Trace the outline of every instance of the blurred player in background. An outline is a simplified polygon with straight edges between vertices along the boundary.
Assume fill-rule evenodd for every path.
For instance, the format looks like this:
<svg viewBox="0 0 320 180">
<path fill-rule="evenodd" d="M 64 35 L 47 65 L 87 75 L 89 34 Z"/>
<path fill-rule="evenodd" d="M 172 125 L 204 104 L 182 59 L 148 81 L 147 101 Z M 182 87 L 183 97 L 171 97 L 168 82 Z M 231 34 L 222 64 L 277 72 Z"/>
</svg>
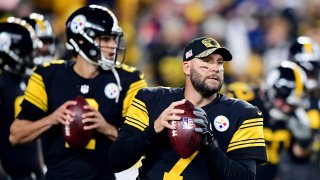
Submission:
<svg viewBox="0 0 320 180">
<path fill-rule="evenodd" d="M 33 61 L 36 66 L 42 64 L 46 62 L 50 62 L 52 60 L 56 58 L 56 38 L 51 25 L 49 21 L 45 19 L 43 15 L 41 14 L 36 13 L 32 13 L 27 17 L 22 18 L 27 21 L 34 29 L 39 40 L 40 40 L 41 46 L 39 46 L 36 50 L 36 52 L 35 57 Z"/>
<path fill-rule="evenodd" d="M 289 60 L 294 62 L 301 67 L 306 74 L 306 80 L 304 81 L 305 91 L 305 96 L 302 100 L 302 104 L 308 116 L 310 127 L 312 131 L 313 143 L 310 150 L 306 152 L 297 148 L 293 149 L 287 153 L 283 154 L 280 161 L 280 178 L 284 180 L 290 180 L 301 179 L 306 180 L 319 179 L 320 175 L 319 162 L 319 155 L 320 151 L 319 147 L 320 137 L 319 139 L 320 121 L 320 110 L 319 112 L 320 101 L 320 48 L 318 44 L 310 38 L 303 36 L 299 36 L 291 45 L 289 51 Z"/>
<path fill-rule="evenodd" d="M 278 175 L 281 176 L 281 165 L 283 160 L 280 155 L 281 152 L 290 156 L 290 158 L 301 159 L 299 160 L 306 159 L 306 160 L 310 157 L 312 150 L 313 136 L 310 124 L 310 120 L 303 104 L 303 101 L 306 95 L 304 84 L 306 81 L 306 74 L 297 64 L 289 61 L 283 61 L 281 65 L 267 74 L 265 83 L 266 105 L 270 116 L 269 123 L 270 126 L 265 128 L 265 133 L 266 141 L 270 141 L 270 158 L 270 162 L 277 163 Z M 309 179 L 307 173 L 297 174 L 295 178 L 304 179 Z M 296 173 L 292 171 L 289 173 L 293 174 Z M 285 152 L 281 151 L 285 149 L 287 150 Z M 265 171 L 263 172 L 267 173 L 269 172 Z"/>
<path fill-rule="evenodd" d="M 111 171 L 108 165 L 108 153 L 110 145 L 118 137 L 118 129 L 122 126 L 128 107 L 137 91 L 147 85 L 143 74 L 135 68 L 122 64 L 124 57 L 124 48 L 122 42 L 123 33 L 114 14 L 107 8 L 95 4 L 78 9 L 70 15 L 66 23 L 67 49 L 72 50 L 76 60 L 72 61 L 57 60 L 37 67 L 30 79 L 27 86 L 24 99 L 21 105 L 22 109 L 17 118 L 11 126 L 10 140 L 12 144 L 22 144 L 34 141 L 37 137 L 42 137 L 42 144 L 44 151 L 45 162 L 47 167 L 46 179 L 91 179 L 98 180 L 115 179 L 115 175 Z M 83 128 L 87 130 L 94 130 L 93 137 L 85 148 L 79 149 L 73 149 L 66 143 L 62 130 L 63 125 L 69 124 L 75 114 L 66 107 L 76 104 L 72 99 L 79 95 L 84 96 L 90 105 L 85 107 L 90 111 L 84 115 L 83 122 L 91 124 Z"/>
<path fill-rule="evenodd" d="M 26 21 L 12 17 L 1 19 L 0 26 L 0 56 L 3 72 L 0 77 L 0 145 L 0 154 L 3 167 L 6 172 L 10 175 L 13 180 L 18 179 L 24 180 L 31 179 L 42 179 L 44 175 L 42 168 L 43 163 L 42 156 L 39 146 L 39 141 L 35 141 L 29 144 L 18 146 L 12 146 L 9 141 L 10 127 L 11 124 L 21 109 L 19 105 L 22 101 L 27 80 L 34 65 L 33 59 L 40 42 L 37 38 L 34 29 Z"/>
<path fill-rule="evenodd" d="M 306 73 L 296 64 L 289 61 L 284 61 L 281 65 L 267 74 L 265 82 L 262 85 L 262 89 L 259 87 L 252 87 L 244 83 L 236 82 L 230 84 L 226 87 L 229 96 L 243 99 L 252 104 L 259 107 L 263 111 L 264 121 L 264 134 L 266 142 L 268 160 L 268 164 L 257 167 L 257 180 L 271 180 L 279 177 L 279 166 L 281 155 L 284 151 L 288 151 L 294 156 L 300 158 L 306 158 L 310 156 L 311 152 L 311 148 L 313 141 L 313 137 L 310 126 L 310 121 L 304 108 L 303 103 L 306 91 L 305 92 L 304 84 L 306 81 Z"/>
</svg>

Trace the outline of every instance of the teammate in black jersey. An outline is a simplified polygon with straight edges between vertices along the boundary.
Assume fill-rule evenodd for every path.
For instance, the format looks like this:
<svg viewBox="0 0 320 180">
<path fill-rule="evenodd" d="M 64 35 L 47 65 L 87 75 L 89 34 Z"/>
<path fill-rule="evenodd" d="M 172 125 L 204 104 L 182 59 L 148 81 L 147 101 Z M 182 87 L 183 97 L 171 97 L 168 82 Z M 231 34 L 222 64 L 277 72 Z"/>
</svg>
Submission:
<svg viewBox="0 0 320 180">
<path fill-rule="evenodd" d="M 266 142 L 267 155 L 268 159 L 268 164 L 257 167 L 257 180 L 271 180 L 279 178 L 279 169 L 283 180 L 284 170 L 293 180 L 293 177 L 300 179 L 311 179 L 310 173 L 313 168 L 307 168 L 310 172 L 297 175 L 299 171 L 297 168 L 294 172 L 287 166 L 293 166 L 287 162 L 283 167 L 283 158 L 281 158 L 281 154 L 285 154 L 285 152 L 289 152 L 291 158 L 303 160 L 305 163 L 310 154 L 310 146 L 312 142 L 312 136 L 308 117 L 302 103 L 305 96 L 304 82 L 306 82 L 306 77 L 304 71 L 295 63 L 288 61 L 283 61 L 281 65 L 267 74 L 265 82 L 263 84 L 263 89 L 251 87 L 246 84 L 238 82 L 235 82 L 227 86 L 228 94 L 239 99 L 243 99 L 256 106 L 263 111 L 264 119 L 264 135 Z"/>
<path fill-rule="evenodd" d="M 12 146 L 9 141 L 10 127 L 11 124 L 21 109 L 19 105 L 23 99 L 23 95 L 28 77 L 27 72 L 32 71 L 33 61 L 34 55 L 39 41 L 33 28 L 23 20 L 12 17 L 1 19 L 0 26 L 0 57 L 3 70 L 2 74 L 0 76 L 0 144 L 0 157 L 4 170 L 10 175 L 12 180 L 21 179 L 30 180 L 35 178 L 40 179 L 44 177 L 44 173 L 42 169 L 43 162 L 41 154 L 39 141 L 35 141 L 29 144 L 18 146 Z"/>
<path fill-rule="evenodd" d="M 292 61 L 298 65 L 304 71 L 306 75 L 306 79 L 303 84 L 305 88 L 305 95 L 303 98 L 303 108 L 308 116 L 310 127 L 312 131 L 312 135 L 314 140 L 309 149 L 304 148 L 301 150 L 296 148 L 295 146 L 289 151 L 281 157 L 280 167 L 280 178 L 284 180 L 306 179 L 310 180 L 315 179 L 319 179 L 320 175 L 319 162 L 320 162 L 319 158 L 320 150 L 318 145 L 320 141 L 320 132 L 319 134 L 320 126 L 320 80 L 320 49 L 319 45 L 313 40 L 309 37 L 305 36 L 299 36 L 294 40 L 289 49 L 289 55 L 288 59 Z M 299 152 L 298 154 L 294 152 Z"/>
<path fill-rule="evenodd" d="M 187 46 L 184 53 L 183 69 L 186 79 L 186 84 L 184 88 L 148 88 L 139 91 L 129 108 L 125 123 L 121 130 L 118 138 L 111 147 L 110 154 L 110 163 L 115 171 L 120 171 L 130 167 L 144 155 L 140 169 L 138 179 L 186 179 L 199 179 L 203 180 L 210 179 L 255 179 L 256 163 L 264 163 L 266 160 L 265 143 L 263 135 L 263 120 L 261 110 L 241 100 L 231 99 L 219 93 L 224 79 L 224 72 L 223 63 L 232 59 L 230 52 L 225 48 L 220 46 L 217 41 L 209 37 L 202 37 L 193 40 Z M 164 131 L 168 128 L 175 130 L 175 126 L 169 123 L 170 120 L 180 120 L 178 115 L 184 111 L 173 107 L 184 103 L 185 99 L 191 101 L 197 108 L 193 113 L 200 119 L 193 121 L 203 128 L 196 128 L 196 132 L 203 136 L 203 144 L 202 148 L 186 159 L 179 158 L 172 148 Z"/>
<path fill-rule="evenodd" d="M 44 151 L 45 161 L 47 168 L 46 179 L 88 179 L 97 180 L 116 179 L 107 163 L 109 147 L 118 134 L 118 129 L 123 124 L 127 109 L 133 97 L 139 89 L 146 87 L 144 75 L 134 68 L 119 63 L 118 58 L 122 50 L 120 46 L 123 33 L 114 14 L 107 8 L 95 5 L 91 5 L 77 10 L 68 18 L 66 24 L 67 48 L 72 50 L 76 57 L 76 61 L 67 61 L 59 60 L 37 67 L 29 81 L 21 107 L 21 111 L 11 127 L 10 140 L 12 144 L 21 144 L 31 142 L 41 136 Z M 90 105 L 84 107 L 91 111 L 84 115 L 83 123 L 90 122 L 90 126 L 84 126 L 85 130 L 94 129 L 95 133 L 86 147 L 82 149 L 73 149 L 63 140 L 62 125 L 70 122 L 74 114 L 66 108 L 76 102 L 71 100 L 79 95 L 84 96 Z"/>
</svg>

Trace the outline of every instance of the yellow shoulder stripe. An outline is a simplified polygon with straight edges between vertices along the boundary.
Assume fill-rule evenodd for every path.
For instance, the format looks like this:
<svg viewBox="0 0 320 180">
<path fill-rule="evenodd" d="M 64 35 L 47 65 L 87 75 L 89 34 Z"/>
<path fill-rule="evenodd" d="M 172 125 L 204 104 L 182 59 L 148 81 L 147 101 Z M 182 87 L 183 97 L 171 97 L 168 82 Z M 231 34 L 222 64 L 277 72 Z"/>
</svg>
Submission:
<svg viewBox="0 0 320 180">
<path fill-rule="evenodd" d="M 143 79 L 141 80 L 140 80 L 131 84 L 126 94 L 126 97 L 124 98 L 123 105 L 122 116 L 125 117 L 127 113 L 129 107 L 132 101 L 132 100 L 139 90 L 143 88 L 147 87 L 147 84 L 145 80 Z"/>
<path fill-rule="evenodd" d="M 62 64 L 66 61 L 62 60 L 51 60 L 53 61 L 43 63 L 43 66 L 46 67 L 50 66 L 52 64 Z"/>
<path fill-rule="evenodd" d="M 48 107 L 47 102 L 47 94 L 45 90 L 45 86 L 42 78 L 39 74 L 35 73 L 33 73 L 29 80 L 28 85 L 25 92 L 25 99 L 36 106 L 43 111 L 46 112 Z"/>
<path fill-rule="evenodd" d="M 133 72 L 137 69 L 135 67 L 124 64 L 123 63 L 120 67 L 124 70 L 128 72 Z"/>
<path fill-rule="evenodd" d="M 149 127 L 149 118 L 145 103 L 135 98 L 134 98 L 131 105 L 128 110 L 126 119 L 124 123 L 128 124 L 137 128 L 143 131 L 148 125 Z"/>
</svg>

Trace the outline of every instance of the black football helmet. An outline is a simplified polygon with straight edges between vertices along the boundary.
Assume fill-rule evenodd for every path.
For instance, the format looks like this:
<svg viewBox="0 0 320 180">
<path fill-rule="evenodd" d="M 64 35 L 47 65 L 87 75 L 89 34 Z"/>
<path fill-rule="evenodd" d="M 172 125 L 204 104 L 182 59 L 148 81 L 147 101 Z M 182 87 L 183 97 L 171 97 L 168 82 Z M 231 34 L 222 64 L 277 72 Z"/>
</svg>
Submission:
<svg viewBox="0 0 320 180">
<path fill-rule="evenodd" d="M 283 61 L 280 66 L 272 70 L 267 74 L 266 79 L 264 90 L 267 96 L 268 101 L 271 102 L 276 98 L 282 99 L 288 104 L 292 106 L 298 106 L 302 104 L 302 101 L 305 94 L 305 89 L 304 84 L 306 81 L 306 75 L 304 71 L 295 63 L 290 61 Z"/>
<path fill-rule="evenodd" d="M 289 49 L 289 60 L 293 61 L 299 65 L 306 73 L 307 77 L 307 80 L 305 84 L 307 90 L 311 90 L 320 89 L 320 49 L 319 45 L 310 38 L 305 36 L 300 36 L 293 42 Z"/>
<path fill-rule="evenodd" d="M 0 63 L 4 70 L 11 72 L 15 74 L 23 75 L 27 73 L 26 70 L 31 69 L 34 67 L 33 61 L 35 50 L 38 44 L 38 40 L 35 34 L 35 32 L 31 25 L 30 25 L 25 21 L 21 19 L 13 17 L 7 17 L 9 18 L 4 18 L 0 20 Z"/>
<path fill-rule="evenodd" d="M 36 13 L 31 13 L 28 17 L 22 18 L 25 20 L 33 27 L 39 40 L 40 40 L 39 43 L 38 47 L 36 51 L 36 55 L 34 59 L 34 64 L 37 65 L 41 64 L 45 62 L 49 62 L 55 58 L 55 39 L 56 39 L 51 25 L 48 20 L 45 19 L 43 15 Z"/>
<path fill-rule="evenodd" d="M 109 69 L 119 62 L 117 58 L 120 49 L 122 52 L 125 48 L 121 47 L 121 41 L 123 34 L 122 30 L 118 24 L 118 20 L 115 16 L 108 8 L 97 5 L 92 5 L 83 7 L 75 11 L 68 19 L 66 23 L 67 48 L 73 51 L 74 54 L 80 54 L 83 58 L 89 62 L 100 66 L 104 69 Z M 94 39 L 105 35 L 110 35 L 114 36 L 118 45 L 115 50 L 115 57 L 112 59 L 106 59 L 101 51 L 101 47 Z"/>
</svg>

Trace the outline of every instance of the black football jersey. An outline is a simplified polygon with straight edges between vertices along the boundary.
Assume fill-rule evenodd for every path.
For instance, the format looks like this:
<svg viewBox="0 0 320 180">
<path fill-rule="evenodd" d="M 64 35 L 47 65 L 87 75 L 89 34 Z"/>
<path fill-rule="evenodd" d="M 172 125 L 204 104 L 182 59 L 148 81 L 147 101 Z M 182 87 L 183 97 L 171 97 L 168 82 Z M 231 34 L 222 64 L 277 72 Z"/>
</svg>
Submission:
<svg viewBox="0 0 320 180">
<path fill-rule="evenodd" d="M 230 99 L 219 93 L 218 97 L 212 102 L 206 106 L 202 107 L 206 112 L 213 126 L 214 135 L 218 141 L 221 149 L 233 160 L 248 159 L 256 160 L 257 164 L 266 162 L 265 142 L 263 134 L 263 120 L 261 111 L 255 107 L 241 100 Z M 186 159 L 179 158 L 170 145 L 168 138 L 165 132 L 156 137 L 151 149 L 149 147 L 142 162 L 139 176 L 143 179 L 181 179 L 188 180 L 199 179 L 203 180 L 208 179 L 219 179 L 219 174 L 210 164 L 209 160 L 202 151 L 196 151 L 193 155 Z M 131 133 L 138 133 L 145 130 L 149 126 L 153 126 L 154 122 L 159 116 L 172 102 L 180 100 L 184 98 L 184 88 L 148 88 L 140 91 L 133 100 L 128 112 L 124 125 L 122 129 Z"/>
<path fill-rule="evenodd" d="M 37 143 L 35 142 L 29 144 L 17 146 L 13 147 L 9 141 L 10 127 L 13 121 L 21 109 L 19 105 L 22 101 L 23 97 L 23 93 L 26 86 L 27 78 L 23 78 L 14 74 L 4 71 L 0 76 L 0 158 L 5 171 L 11 175 L 24 176 L 26 177 L 31 175 L 32 172 L 37 172 L 41 168 L 39 163 L 38 154 Z"/>
<path fill-rule="evenodd" d="M 144 75 L 134 68 L 126 65 L 120 65 L 115 68 L 118 73 L 120 78 L 120 86 L 118 85 L 115 77 L 112 71 L 108 71 L 100 70 L 99 75 L 92 79 L 85 79 L 78 75 L 73 69 L 74 62 L 58 60 L 37 68 L 29 80 L 24 99 L 21 105 L 22 109 L 18 117 L 20 119 L 37 120 L 52 113 L 61 105 L 65 102 L 73 99 L 79 95 L 83 96 L 91 106 L 97 108 L 106 120 L 118 128 L 123 125 L 124 119 L 132 99 L 138 90 L 147 86 Z M 43 145 L 45 152 L 45 161 L 48 171 L 46 176 L 50 179 L 114 179 L 114 175 L 110 171 L 107 163 L 107 159 L 109 148 L 112 142 L 104 135 L 96 132 L 91 140 L 84 149 L 74 149 L 70 148 L 63 138 L 62 125 L 56 125 L 42 135 Z"/>
</svg>

